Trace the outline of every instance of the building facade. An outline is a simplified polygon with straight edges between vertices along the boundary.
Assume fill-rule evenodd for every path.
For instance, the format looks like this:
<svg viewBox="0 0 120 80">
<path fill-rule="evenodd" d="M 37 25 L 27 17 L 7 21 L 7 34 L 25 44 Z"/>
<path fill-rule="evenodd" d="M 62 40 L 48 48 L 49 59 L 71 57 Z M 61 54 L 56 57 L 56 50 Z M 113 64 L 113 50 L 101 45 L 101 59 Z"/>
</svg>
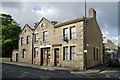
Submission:
<svg viewBox="0 0 120 80">
<path fill-rule="evenodd" d="M 18 53 L 19 51 L 18 57 L 19 55 L 18 60 L 20 62 L 33 63 L 32 59 L 33 61 L 33 59 L 32 55 L 33 56 L 32 54 L 33 50 L 33 42 L 32 44 L 33 38 L 33 30 L 34 29 L 30 28 L 30 26 L 26 24 L 21 32 L 19 36 L 19 48 Z"/>
<path fill-rule="evenodd" d="M 67 21 L 62 23 L 58 23 L 55 21 L 50 21 L 44 18 L 41 19 L 37 25 L 36 25 L 34 30 L 32 29 L 27 25 L 25 25 L 19 37 L 19 48 L 18 61 L 21 62 L 31 63 L 40 65 L 49 66 L 57 66 L 75 68 L 82 69 L 92 67 L 103 63 L 103 59 L 102 40 L 102 34 L 96 19 L 96 11 L 92 8 L 90 9 L 89 10 L 89 17 L 85 18 L 85 17 L 84 16 L 79 18 Z M 87 23 L 85 25 L 85 19 L 86 19 Z"/>
</svg>

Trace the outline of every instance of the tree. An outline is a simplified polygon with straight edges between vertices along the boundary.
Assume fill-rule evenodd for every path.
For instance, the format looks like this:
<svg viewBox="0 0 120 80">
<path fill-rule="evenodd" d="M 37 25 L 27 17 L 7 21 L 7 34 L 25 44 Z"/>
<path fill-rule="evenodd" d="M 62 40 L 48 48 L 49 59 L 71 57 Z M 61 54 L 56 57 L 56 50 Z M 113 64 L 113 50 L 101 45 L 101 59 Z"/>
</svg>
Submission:
<svg viewBox="0 0 120 80">
<path fill-rule="evenodd" d="M 0 23 L 1 21 L 0 25 L 0 29 L 1 31 L 0 32 L 3 32 L 1 33 L 0 34 L 0 44 L 2 47 L 2 57 L 11 57 L 12 55 L 12 51 L 13 49 L 17 49 L 18 47 L 18 37 L 21 30 L 21 29 L 18 23 L 13 20 L 11 15 L 7 14 L 0 14 Z"/>
</svg>

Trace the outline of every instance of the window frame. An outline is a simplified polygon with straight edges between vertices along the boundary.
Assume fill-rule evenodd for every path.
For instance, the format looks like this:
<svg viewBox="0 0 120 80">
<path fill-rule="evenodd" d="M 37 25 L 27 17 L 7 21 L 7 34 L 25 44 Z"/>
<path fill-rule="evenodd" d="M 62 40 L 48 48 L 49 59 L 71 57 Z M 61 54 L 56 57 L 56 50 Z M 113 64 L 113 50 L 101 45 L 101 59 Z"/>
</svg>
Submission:
<svg viewBox="0 0 120 80">
<path fill-rule="evenodd" d="M 100 59 L 99 58 L 99 50 L 100 49 L 96 48 L 96 60 Z"/>
<path fill-rule="evenodd" d="M 25 44 L 24 43 L 24 37 L 21 37 L 21 45 Z"/>
<path fill-rule="evenodd" d="M 28 35 L 27 38 L 27 44 L 31 43 L 30 42 L 30 35 Z"/>
<path fill-rule="evenodd" d="M 63 60 L 68 60 L 68 46 L 64 46 L 63 49 Z"/>
<path fill-rule="evenodd" d="M 71 28 L 70 26 L 70 39 L 76 39 L 76 26 L 72 26 Z"/>
<path fill-rule="evenodd" d="M 43 34 L 43 40 L 44 42 L 48 41 L 48 31 L 44 31 Z"/>
<path fill-rule="evenodd" d="M 35 36 L 35 40 L 34 38 L 35 43 L 39 41 L 39 33 L 36 33 Z"/>
<path fill-rule="evenodd" d="M 39 52 L 38 47 L 35 47 L 34 50 L 34 58 L 37 58 L 38 56 L 38 52 L 39 54 L 38 50 Z"/>
<path fill-rule="evenodd" d="M 70 46 L 70 60 L 76 60 L 76 46 Z"/>
<path fill-rule="evenodd" d="M 68 40 L 68 28 L 63 28 L 63 37 L 64 41 Z"/>
</svg>

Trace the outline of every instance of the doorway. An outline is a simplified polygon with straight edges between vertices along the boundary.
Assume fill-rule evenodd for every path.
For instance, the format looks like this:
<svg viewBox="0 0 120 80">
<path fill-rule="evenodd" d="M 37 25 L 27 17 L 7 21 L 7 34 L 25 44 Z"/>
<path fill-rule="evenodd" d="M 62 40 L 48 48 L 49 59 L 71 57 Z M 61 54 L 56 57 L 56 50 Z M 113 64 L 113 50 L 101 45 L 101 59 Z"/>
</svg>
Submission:
<svg viewBox="0 0 120 80">
<path fill-rule="evenodd" d="M 59 62 L 59 48 L 55 48 L 54 51 L 54 65 L 57 66 L 58 66 Z"/>
<path fill-rule="evenodd" d="M 50 48 L 42 48 L 41 51 L 41 65 L 47 65 L 45 66 L 50 65 Z"/>
<path fill-rule="evenodd" d="M 18 53 L 16 53 L 16 62 L 18 62 Z"/>
</svg>

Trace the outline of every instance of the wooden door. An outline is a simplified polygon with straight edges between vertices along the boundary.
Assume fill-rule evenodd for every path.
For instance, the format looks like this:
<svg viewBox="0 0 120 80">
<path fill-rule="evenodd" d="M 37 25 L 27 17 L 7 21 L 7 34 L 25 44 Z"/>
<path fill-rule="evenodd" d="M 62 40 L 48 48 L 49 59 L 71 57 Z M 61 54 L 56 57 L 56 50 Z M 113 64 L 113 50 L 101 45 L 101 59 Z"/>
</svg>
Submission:
<svg viewBox="0 0 120 80">
<path fill-rule="evenodd" d="M 55 66 L 58 66 L 59 62 L 59 48 L 57 48 L 55 49 L 54 50 L 55 59 L 54 57 L 55 60 Z"/>
</svg>

